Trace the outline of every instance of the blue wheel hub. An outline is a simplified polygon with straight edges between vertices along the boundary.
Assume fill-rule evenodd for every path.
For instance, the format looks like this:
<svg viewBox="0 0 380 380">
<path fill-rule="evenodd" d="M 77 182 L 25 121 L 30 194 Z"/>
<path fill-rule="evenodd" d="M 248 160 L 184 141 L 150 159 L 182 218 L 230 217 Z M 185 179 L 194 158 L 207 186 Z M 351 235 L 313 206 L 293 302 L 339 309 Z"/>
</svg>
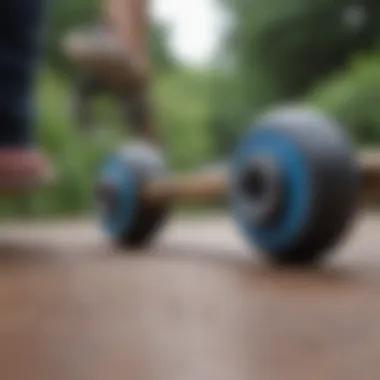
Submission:
<svg viewBox="0 0 380 380">
<path fill-rule="evenodd" d="M 107 159 L 100 172 L 100 186 L 107 186 L 107 196 L 99 200 L 100 217 L 103 230 L 112 238 L 116 238 L 122 234 L 128 227 L 132 225 L 135 211 L 136 202 L 138 195 L 138 184 L 134 175 L 132 168 L 123 160 L 122 156 L 116 154 Z"/>
<path fill-rule="evenodd" d="M 308 207 L 311 195 L 311 187 L 308 172 L 308 168 L 302 152 L 293 140 L 285 134 L 264 125 L 263 128 L 257 128 L 246 135 L 236 151 L 232 164 L 231 177 L 231 199 L 236 220 L 251 244 L 255 244 L 264 251 L 273 255 L 287 249 L 295 240 L 299 239 L 308 216 Z M 259 223 L 252 210 L 257 204 L 248 199 L 242 190 L 241 181 L 241 171 L 262 157 L 270 158 L 276 170 L 277 176 L 276 180 L 280 182 L 280 191 L 276 196 L 281 198 L 281 202 L 278 202 L 276 212 L 267 223 Z"/>
</svg>

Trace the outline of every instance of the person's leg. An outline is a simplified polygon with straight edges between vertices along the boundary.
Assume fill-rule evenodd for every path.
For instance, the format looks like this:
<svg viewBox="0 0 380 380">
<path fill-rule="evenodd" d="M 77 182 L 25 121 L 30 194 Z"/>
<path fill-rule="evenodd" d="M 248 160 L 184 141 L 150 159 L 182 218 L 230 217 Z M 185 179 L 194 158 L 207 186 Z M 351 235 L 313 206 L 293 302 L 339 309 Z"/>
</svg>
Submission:
<svg viewBox="0 0 380 380">
<path fill-rule="evenodd" d="M 148 39 L 148 19 L 147 0 L 103 0 L 104 10 L 110 25 L 115 34 L 120 40 L 122 45 L 126 52 L 136 64 L 136 69 L 142 71 L 146 74 L 149 69 L 149 63 L 147 43 Z"/>
<path fill-rule="evenodd" d="M 149 21 L 147 5 L 147 0 L 101 0 L 103 5 L 103 13 L 105 17 L 105 26 L 70 33 L 64 40 L 64 46 L 67 56 L 91 75 L 105 83 L 113 91 L 123 95 L 125 109 L 133 135 L 155 142 L 159 142 L 159 136 L 153 125 L 152 117 L 149 105 L 148 92 L 150 74 L 148 44 Z"/>
<path fill-rule="evenodd" d="M 148 0 L 103 0 L 103 4 L 108 20 L 108 22 L 114 34 L 120 41 L 126 55 L 128 55 L 132 61 L 134 69 L 145 79 L 139 93 L 133 94 L 127 106 L 127 110 L 129 118 L 135 133 L 148 140 L 158 143 L 160 140 L 154 124 L 152 114 L 149 103 L 148 90 L 150 75 L 150 64 L 148 44 L 149 31 Z"/>
<path fill-rule="evenodd" d="M 28 190 L 28 186 L 35 186 L 47 173 L 47 167 L 43 158 L 36 150 L 34 146 L 35 141 L 34 124 L 34 106 L 33 102 L 34 84 L 41 46 L 41 37 L 45 8 L 44 0 L 1 0 L 0 5 L 0 193 L 7 188 L 23 189 Z"/>
<path fill-rule="evenodd" d="M 120 92 L 137 89 L 145 86 L 148 81 L 148 68 L 147 39 L 148 29 L 146 0 L 101 0 L 103 7 L 103 25 L 71 31 L 63 40 L 63 48 L 69 59 L 87 71 L 92 72 L 112 88 Z"/>
</svg>

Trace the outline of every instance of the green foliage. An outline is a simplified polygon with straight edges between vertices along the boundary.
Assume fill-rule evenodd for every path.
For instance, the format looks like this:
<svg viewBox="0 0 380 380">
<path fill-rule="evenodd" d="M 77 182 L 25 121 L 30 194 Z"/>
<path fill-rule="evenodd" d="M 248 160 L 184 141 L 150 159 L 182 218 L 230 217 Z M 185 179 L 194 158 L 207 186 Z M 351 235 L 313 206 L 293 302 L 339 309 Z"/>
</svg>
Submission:
<svg viewBox="0 0 380 380">
<path fill-rule="evenodd" d="M 341 123 L 347 127 L 349 132 L 353 139 L 359 143 L 372 145 L 380 143 L 380 54 L 364 55 L 354 59 L 346 70 L 333 76 L 319 85 L 313 92 L 308 100 L 312 104 L 316 105 L 337 118 Z"/>
<path fill-rule="evenodd" d="M 171 166 L 176 169 L 184 170 L 196 167 L 209 160 L 213 155 L 213 137 L 209 128 L 210 110 L 210 88 L 207 81 L 207 73 L 184 70 L 170 73 L 162 77 L 157 79 L 153 89 L 153 94 L 157 110 L 157 116 L 160 130 L 167 149 L 168 159 Z"/>
<path fill-rule="evenodd" d="M 170 35 L 170 29 L 166 25 L 162 24 L 154 23 L 150 23 L 149 44 L 149 48 L 150 56 L 152 60 L 152 65 L 157 73 L 166 72 L 173 70 L 176 70 L 179 66 L 172 54 L 167 44 L 168 38 L 169 33 Z"/>
<path fill-rule="evenodd" d="M 355 1 L 335 0 L 314 1 L 294 0 L 284 1 L 280 0 L 258 1 L 234 0 L 223 0 L 235 17 L 235 23 L 227 46 L 238 58 L 239 70 L 244 70 L 244 75 L 255 80 L 250 82 L 253 97 L 257 90 L 257 80 L 261 78 L 272 87 L 272 93 L 265 96 L 265 101 L 272 101 L 296 98 L 302 96 L 323 77 L 343 67 L 351 56 L 359 51 L 367 51 L 373 49 L 380 35 L 380 3 L 372 0 Z"/>
<path fill-rule="evenodd" d="M 243 132 L 247 130 L 255 116 L 261 110 L 251 100 L 245 91 L 246 87 L 246 82 L 242 76 L 225 75 L 217 72 L 210 75 L 211 91 L 211 106 L 210 129 L 212 130 L 215 149 L 215 152 L 218 157 L 224 157 L 229 156 Z"/>
<path fill-rule="evenodd" d="M 51 2 L 51 6 L 49 14 L 46 36 L 46 58 L 49 64 L 56 69 L 67 70 L 69 66 L 62 53 L 62 49 L 61 42 L 64 35 L 72 29 L 96 22 L 98 18 L 100 18 L 99 0 L 66 0 Z"/>
</svg>

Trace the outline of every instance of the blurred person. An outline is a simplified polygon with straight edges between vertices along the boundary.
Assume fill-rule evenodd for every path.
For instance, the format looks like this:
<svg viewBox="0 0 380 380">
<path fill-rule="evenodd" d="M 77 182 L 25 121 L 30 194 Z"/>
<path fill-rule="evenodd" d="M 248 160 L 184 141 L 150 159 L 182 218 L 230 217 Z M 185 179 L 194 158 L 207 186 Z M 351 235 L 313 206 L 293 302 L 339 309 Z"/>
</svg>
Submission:
<svg viewBox="0 0 380 380">
<path fill-rule="evenodd" d="M 41 48 L 41 36 L 43 29 L 43 21 L 45 10 L 44 0 L 2 0 L 0 7 L 0 118 L 1 122 L 0 135 L 0 192 L 13 194 L 17 191 L 27 191 L 49 177 L 51 173 L 50 167 L 43 156 L 35 146 L 34 107 L 33 103 L 34 84 L 36 77 L 36 71 Z"/>
<path fill-rule="evenodd" d="M 148 50 L 146 45 L 148 40 L 148 23 L 147 0 L 103 0 L 104 10 L 106 17 L 108 23 L 112 29 L 114 38 L 120 40 L 120 46 L 126 55 L 126 59 L 130 61 L 131 67 L 131 75 L 135 75 L 139 79 L 143 81 L 149 76 L 149 63 Z"/>
<path fill-rule="evenodd" d="M 158 137 L 154 130 L 148 110 L 147 90 L 150 76 L 149 59 L 147 44 L 149 24 L 147 6 L 147 0 L 102 0 L 103 20 L 97 25 L 78 29 L 71 32 L 64 40 L 64 49 L 69 58 L 80 66 L 88 73 L 92 74 L 84 81 L 84 93 L 91 92 L 94 87 L 107 85 L 108 89 L 120 95 L 129 109 L 129 123 L 135 134 L 148 139 L 157 141 Z"/>
<path fill-rule="evenodd" d="M 52 171 L 51 166 L 36 146 L 36 139 L 34 95 L 36 76 L 41 55 L 46 5 L 45 0 L 2 0 L 0 7 L 0 117 L 2 124 L 0 131 L 0 191 L 12 194 L 30 190 L 51 177 Z M 105 27 L 85 30 L 75 35 L 75 42 L 84 41 L 82 53 L 77 48 L 76 53 L 87 55 L 91 46 L 96 53 L 95 60 L 114 58 L 115 54 L 122 58 L 124 69 L 132 80 L 123 84 L 126 92 L 133 84 L 135 89 L 145 90 L 149 74 L 146 44 L 147 24 L 146 0 L 103 0 L 106 18 Z M 69 37 L 65 42 L 69 53 L 75 52 L 75 47 Z M 113 54 L 109 53 L 113 49 Z"/>
</svg>

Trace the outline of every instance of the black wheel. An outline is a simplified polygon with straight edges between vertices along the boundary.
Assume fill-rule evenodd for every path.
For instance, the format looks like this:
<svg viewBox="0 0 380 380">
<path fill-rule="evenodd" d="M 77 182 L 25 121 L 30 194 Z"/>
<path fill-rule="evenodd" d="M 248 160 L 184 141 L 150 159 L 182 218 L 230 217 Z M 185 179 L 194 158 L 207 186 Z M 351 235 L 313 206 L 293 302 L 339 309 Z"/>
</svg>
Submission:
<svg viewBox="0 0 380 380">
<path fill-rule="evenodd" d="M 350 226 L 358 204 L 359 190 L 359 173 L 350 142 L 339 125 L 319 112 L 309 109 L 285 108 L 264 116 L 243 139 L 236 152 L 231 179 L 231 195 L 234 212 L 238 222 L 251 244 L 256 246 L 272 261 L 284 264 L 308 264 L 320 259 L 330 251 Z"/>
<path fill-rule="evenodd" d="M 165 168 L 162 156 L 156 149 L 147 144 L 140 144 L 122 149 L 110 157 L 106 161 L 101 172 L 100 180 L 97 189 L 97 197 L 103 229 L 116 245 L 127 248 L 139 248 L 147 245 L 156 235 L 165 220 L 168 213 L 168 208 L 166 204 L 145 204 L 140 196 L 142 187 L 146 182 L 164 174 Z"/>
</svg>

